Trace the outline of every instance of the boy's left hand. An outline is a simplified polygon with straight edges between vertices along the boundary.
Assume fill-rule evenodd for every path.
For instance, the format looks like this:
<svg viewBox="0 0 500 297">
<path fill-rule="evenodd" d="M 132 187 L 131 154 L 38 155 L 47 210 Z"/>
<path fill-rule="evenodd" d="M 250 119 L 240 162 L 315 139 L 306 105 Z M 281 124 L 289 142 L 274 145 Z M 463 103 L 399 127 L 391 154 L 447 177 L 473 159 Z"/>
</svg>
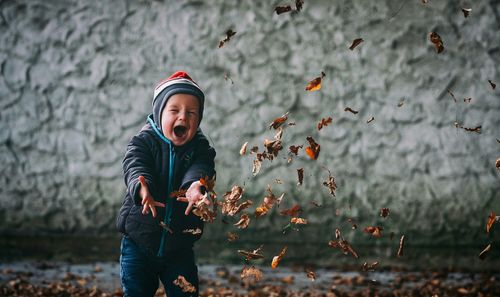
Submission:
<svg viewBox="0 0 500 297">
<path fill-rule="evenodd" d="M 202 199 L 205 204 L 210 205 L 211 203 L 206 197 L 206 195 L 202 194 L 201 190 L 202 184 L 198 181 L 194 181 L 187 190 L 185 194 L 185 197 L 179 197 L 178 196 L 177 201 L 188 202 L 188 206 L 186 208 L 185 215 L 189 214 L 194 204 L 198 203 Z"/>
</svg>

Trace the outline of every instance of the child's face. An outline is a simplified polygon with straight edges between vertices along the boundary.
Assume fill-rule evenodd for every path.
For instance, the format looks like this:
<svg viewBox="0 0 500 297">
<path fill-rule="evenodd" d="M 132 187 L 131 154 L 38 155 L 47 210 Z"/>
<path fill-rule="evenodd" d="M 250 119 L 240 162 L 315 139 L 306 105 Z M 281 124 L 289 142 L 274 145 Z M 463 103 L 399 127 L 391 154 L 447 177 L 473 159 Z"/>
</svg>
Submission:
<svg viewBox="0 0 500 297">
<path fill-rule="evenodd" d="M 161 126 L 164 136 L 171 141 L 174 145 L 179 146 L 184 145 L 192 139 L 196 133 L 199 122 L 199 101 L 195 96 L 187 94 L 175 94 L 169 98 L 165 107 L 162 112 L 161 119 Z"/>
</svg>

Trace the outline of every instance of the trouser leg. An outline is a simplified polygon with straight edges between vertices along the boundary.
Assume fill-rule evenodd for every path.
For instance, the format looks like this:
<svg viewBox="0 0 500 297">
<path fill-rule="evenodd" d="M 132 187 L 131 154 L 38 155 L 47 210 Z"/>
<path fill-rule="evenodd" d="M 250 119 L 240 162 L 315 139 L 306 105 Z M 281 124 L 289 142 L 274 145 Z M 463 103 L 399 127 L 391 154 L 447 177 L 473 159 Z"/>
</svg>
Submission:
<svg viewBox="0 0 500 297">
<path fill-rule="evenodd" d="M 145 297 L 154 296 L 158 287 L 158 276 L 147 254 L 146 254 L 130 239 L 126 236 L 124 236 L 121 243 L 120 270 L 121 282 L 125 297 Z"/>
</svg>

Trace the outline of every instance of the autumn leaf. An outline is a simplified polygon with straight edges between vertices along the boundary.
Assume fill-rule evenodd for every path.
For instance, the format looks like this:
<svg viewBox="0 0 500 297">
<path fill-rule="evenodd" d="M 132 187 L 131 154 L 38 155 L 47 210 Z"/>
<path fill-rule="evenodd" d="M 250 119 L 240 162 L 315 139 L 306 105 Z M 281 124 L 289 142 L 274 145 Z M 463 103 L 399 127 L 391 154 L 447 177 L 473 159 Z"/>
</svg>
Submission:
<svg viewBox="0 0 500 297">
<path fill-rule="evenodd" d="M 253 146 L 250 150 L 250 154 L 256 154 L 257 153 L 259 149 L 258 150 L 258 146 Z"/>
<path fill-rule="evenodd" d="M 297 156 L 298 154 L 299 148 L 300 150 L 303 146 L 304 145 L 294 146 L 296 145 L 291 145 L 289 148 L 289 152 Z"/>
<path fill-rule="evenodd" d="M 357 253 L 348 242 L 348 241 L 341 237 L 340 239 L 336 241 L 330 240 L 328 244 L 330 247 L 340 249 L 343 253 L 344 255 L 351 254 L 356 258 L 360 258 L 359 257 Z"/>
<path fill-rule="evenodd" d="M 225 43 L 229 41 L 231 38 L 232 37 L 237 33 L 231 30 L 233 29 L 230 29 L 225 32 L 226 36 L 223 40 L 220 41 L 218 47 L 221 48 L 225 45 Z"/>
<path fill-rule="evenodd" d="M 435 32 L 430 32 L 429 35 L 430 40 L 434 45 L 436 48 L 438 54 L 442 52 L 444 50 L 444 46 L 441 37 Z"/>
<path fill-rule="evenodd" d="M 487 233 L 489 233 L 492 227 L 496 220 L 496 217 L 493 211 L 492 210 L 489 216 L 488 215 L 488 220 L 486 226 Z"/>
<path fill-rule="evenodd" d="M 465 18 L 467 18 L 471 12 L 473 10 L 470 8 L 463 8 L 461 9 L 463 13 Z"/>
<path fill-rule="evenodd" d="M 488 244 L 484 250 L 479 254 L 479 258 L 482 260 L 484 260 L 486 256 L 486 255 L 491 249 L 491 244 L 492 243 Z"/>
<path fill-rule="evenodd" d="M 323 182 L 323 185 L 329 189 L 329 193 L 333 196 L 335 197 L 335 192 L 337 188 L 336 182 L 334 177 L 332 175 L 330 170 L 326 168 L 323 168 L 327 170 L 329 175 L 328 176 L 327 180 Z"/>
<path fill-rule="evenodd" d="M 297 169 L 298 180 L 297 184 L 298 186 L 302 185 L 303 181 L 304 173 L 304 169 L 302 168 L 298 168 L 300 169 Z"/>
<path fill-rule="evenodd" d="M 380 215 L 381 217 L 385 218 L 389 215 L 390 211 L 389 208 L 381 208 Z"/>
<path fill-rule="evenodd" d="M 329 117 L 326 119 L 327 118 L 322 118 L 320 122 L 318 122 L 317 127 L 318 131 L 322 129 L 322 128 L 327 126 L 328 124 L 332 123 L 332 119 L 333 118 Z"/>
<path fill-rule="evenodd" d="M 214 188 L 216 180 L 216 176 L 214 176 L 211 178 L 206 176 L 201 178 L 200 177 L 199 183 L 200 181 L 201 185 L 205 187 L 208 193 L 209 192 L 214 192 Z"/>
<path fill-rule="evenodd" d="M 306 137 L 306 138 L 310 145 L 305 149 L 306 154 L 313 160 L 316 160 L 318 157 L 320 150 L 320 145 L 314 141 L 314 140 L 311 136 Z"/>
<path fill-rule="evenodd" d="M 181 288 L 184 293 L 195 293 L 196 291 L 196 287 L 186 280 L 184 276 L 180 275 L 173 281 L 173 284 Z"/>
<path fill-rule="evenodd" d="M 245 208 L 246 208 L 252 204 L 252 201 L 248 200 L 240 204 L 239 203 L 243 193 L 243 189 L 238 185 L 234 185 L 231 190 L 224 195 L 222 203 L 222 207 L 221 212 L 230 216 L 233 216 Z"/>
<path fill-rule="evenodd" d="M 499 157 L 496 161 L 495 165 L 497 169 L 500 169 L 500 159 Z"/>
<path fill-rule="evenodd" d="M 279 15 L 283 13 L 289 12 L 293 10 L 292 9 L 291 5 L 285 5 L 281 6 L 276 6 L 275 9 L 276 14 Z"/>
<path fill-rule="evenodd" d="M 279 255 L 273 257 L 271 265 L 272 269 L 275 269 L 279 264 L 279 263 L 284 256 L 287 250 L 287 246 L 284 246 L 279 254 Z"/>
<path fill-rule="evenodd" d="M 281 211 L 280 214 L 283 215 L 287 216 L 296 217 L 302 212 L 300 205 L 296 204 L 294 206 L 288 209 Z"/>
<path fill-rule="evenodd" d="M 216 210 L 217 204 L 215 200 L 211 201 L 212 208 L 203 201 L 209 196 L 207 191 L 205 195 L 206 198 L 200 200 L 194 204 L 194 209 L 193 207 L 192 213 L 199 217 L 200 217 L 200 219 L 206 222 L 212 222 L 215 220 L 216 216 Z"/>
<path fill-rule="evenodd" d="M 296 11 L 301 11 L 303 7 L 304 1 L 305 0 L 295 0 Z"/>
<path fill-rule="evenodd" d="M 231 232 L 228 232 L 227 235 L 227 239 L 230 243 L 231 242 L 238 240 L 239 236 L 235 233 Z"/>
<path fill-rule="evenodd" d="M 245 142 L 242 146 L 239 152 L 239 154 L 243 156 L 244 155 L 246 155 L 247 148 L 248 142 Z"/>
<path fill-rule="evenodd" d="M 490 84 L 493 90 L 497 89 L 496 88 L 496 84 L 490 80 L 487 81 L 490 83 Z"/>
<path fill-rule="evenodd" d="M 297 217 L 292 217 L 290 222 L 294 224 L 297 224 L 304 225 L 308 224 L 307 220 L 303 218 Z"/>
<path fill-rule="evenodd" d="M 230 78 L 232 77 L 229 77 L 227 73 L 225 73 L 224 78 L 227 82 L 228 80 L 232 83 L 230 84 L 234 84 L 234 81 Z"/>
<path fill-rule="evenodd" d="M 316 277 L 316 273 L 312 270 L 307 268 L 305 270 L 307 278 L 311 279 L 311 281 L 315 281 Z"/>
<path fill-rule="evenodd" d="M 263 246 L 262 244 L 260 247 L 252 251 L 240 250 L 236 251 L 240 254 L 245 257 L 245 260 L 250 261 L 248 260 L 252 260 L 264 258 L 264 256 L 260 253 Z"/>
<path fill-rule="evenodd" d="M 256 208 L 255 212 L 255 216 L 258 217 L 265 215 L 274 205 L 277 201 L 278 200 L 276 196 L 273 193 L 270 185 L 268 185 L 267 190 L 267 196 L 265 196 L 262 203 Z"/>
<path fill-rule="evenodd" d="M 397 105 L 398 107 L 402 107 L 404 104 L 404 97 Z"/>
<path fill-rule="evenodd" d="M 367 123 L 371 123 L 375 118 L 373 116 L 371 117 L 367 120 Z"/>
<path fill-rule="evenodd" d="M 280 117 L 276 118 L 269 126 L 269 129 L 273 128 L 274 129 L 278 129 L 288 118 L 289 111 L 288 113 L 287 111 L 285 114 Z"/>
<path fill-rule="evenodd" d="M 281 151 L 283 148 L 281 140 L 276 139 L 272 140 L 266 139 L 264 141 L 264 146 L 266 149 L 268 154 L 269 154 L 275 157 L 278 155 L 279 151 Z"/>
<path fill-rule="evenodd" d="M 472 98 L 470 97 L 468 98 L 464 98 L 464 102 L 469 103 L 470 103 Z"/>
<path fill-rule="evenodd" d="M 184 197 L 187 191 L 188 190 L 183 189 L 179 189 L 181 190 L 171 192 L 169 196 L 172 198 L 180 197 Z"/>
<path fill-rule="evenodd" d="M 358 39 L 354 39 L 350 47 L 349 48 L 351 51 L 364 41 L 362 38 L 356 38 Z"/>
<path fill-rule="evenodd" d="M 257 157 L 253 162 L 252 175 L 255 176 L 260 172 L 262 164 L 262 160 L 261 162 Z"/>
<path fill-rule="evenodd" d="M 256 281 L 260 281 L 262 278 L 263 274 L 259 269 L 254 267 L 255 266 L 247 267 L 245 266 L 242 270 L 241 274 L 240 275 L 241 279 L 252 278 Z"/>
<path fill-rule="evenodd" d="M 455 96 L 452 92 L 451 90 L 447 89 L 448 94 L 453 98 L 454 102 L 457 102 L 457 100 Z"/>
<path fill-rule="evenodd" d="M 375 271 L 376 267 L 380 264 L 378 263 L 380 262 L 376 261 L 371 264 L 367 264 L 367 262 L 363 262 L 365 263 L 362 265 L 362 271 Z"/>
<path fill-rule="evenodd" d="M 403 251 L 404 245 L 405 235 L 402 235 L 400 239 L 400 241 L 399 248 L 397 253 L 397 257 L 401 257 L 403 255 Z"/>
<path fill-rule="evenodd" d="M 358 111 L 351 109 L 353 108 L 347 107 L 343 110 L 345 111 L 348 112 L 346 111 L 353 113 L 353 114 L 357 114 L 358 112 Z"/>
<path fill-rule="evenodd" d="M 234 225 L 241 229 L 244 229 L 248 227 L 250 220 L 248 214 L 243 214 L 240 216 L 240 220 L 236 223 Z"/>
<path fill-rule="evenodd" d="M 478 127 L 471 128 L 463 127 L 464 130 L 471 132 L 475 132 L 479 134 L 481 134 L 481 127 L 483 126 L 476 126 Z"/>
<path fill-rule="evenodd" d="M 372 235 L 373 237 L 380 238 L 382 235 L 381 230 L 382 232 L 383 228 L 379 226 L 369 226 L 364 228 L 364 232 Z"/>
<path fill-rule="evenodd" d="M 160 227 L 161 227 L 165 230 L 171 234 L 173 234 L 173 232 L 171 228 L 162 221 L 159 222 Z"/>
<path fill-rule="evenodd" d="M 197 235 L 202 233 L 202 230 L 199 228 L 195 228 L 197 229 L 186 229 L 181 232 L 184 233 L 188 233 L 193 235 Z"/>
<path fill-rule="evenodd" d="M 316 91 L 320 89 L 321 87 L 322 79 L 327 75 L 322 71 L 321 73 L 321 77 L 317 77 L 310 81 L 306 87 L 306 91 Z"/>
</svg>

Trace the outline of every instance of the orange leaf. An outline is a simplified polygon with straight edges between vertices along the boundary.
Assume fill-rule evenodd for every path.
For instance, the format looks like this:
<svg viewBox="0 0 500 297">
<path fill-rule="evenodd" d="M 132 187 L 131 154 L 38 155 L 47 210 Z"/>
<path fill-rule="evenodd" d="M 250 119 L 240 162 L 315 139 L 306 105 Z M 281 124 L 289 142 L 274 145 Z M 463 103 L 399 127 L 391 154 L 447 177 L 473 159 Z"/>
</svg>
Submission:
<svg viewBox="0 0 500 297">
<path fill-rule="evenodd" d="M 293 217 L 292 219 L 291 217 L 291 223 L 297 224 L 301 224 L 304 225 L 308 223 L 306 219 L 297 217 Z"/>
<path fill-rule="evenodd" d="M 275 269 L 278 265 L 281 260 L 284 256 L 286 252 L 287 248 L 287 246 L 286 246 L 284 247 L 283 247 L 279 255 L 273 257 L 271 265 L 272 269 Z"/>
<path fill-rule="evenodd" d="M 320 145 L 314 141 L 314 140 L 311 136 L 306 137 L 306 138 L 310 145 L 311 146 L 306 147 L 305 151 L 308 156 L 313 160 L 316 160 L 318 157 L 320 150 Z"/>
<path fill-rule="evenodd" d="M 486 226 L 487 233 L 489 233 L 492 227 L 496 220 L 496 217 L 493 211 L 492 211 L 488 217 L 488 220 Z"/>
<path fill-rule="evenodd" d="M 379 226 L 369 226 L 364 228 L 364 232 L 371 234 L 374 237 L 380 238 L 382 235 L 381 230 L 382 232 L 383 228 Z"/>
<path fill-rule="evenodd" d="M 316 91 L 320 89 L 321 87 L 322 80 L 326 75 L 322 70 L 321 75 L 321 77 L 317 77 L 310 81 L 306 87 L 305 89 L 308 91 Z"/>
<path fill-rule="evenodd" d="M 302 212 L 302 211 L 301 207 L 297 204 L 292 207 L 288 209 L 281 211 L 280 214 L 283 215 L 294 217 L 298 216 L 298 214 Z"/>
<path fill-rule="evenodd" d="M 276 118 L 269 126 L 269 129 L 273 128 L 276 129 L 282 125 L 288 118 L 288 116 L 289 112 L 286 112 L 285 114 L 280 117 Z"/>
</svg>

